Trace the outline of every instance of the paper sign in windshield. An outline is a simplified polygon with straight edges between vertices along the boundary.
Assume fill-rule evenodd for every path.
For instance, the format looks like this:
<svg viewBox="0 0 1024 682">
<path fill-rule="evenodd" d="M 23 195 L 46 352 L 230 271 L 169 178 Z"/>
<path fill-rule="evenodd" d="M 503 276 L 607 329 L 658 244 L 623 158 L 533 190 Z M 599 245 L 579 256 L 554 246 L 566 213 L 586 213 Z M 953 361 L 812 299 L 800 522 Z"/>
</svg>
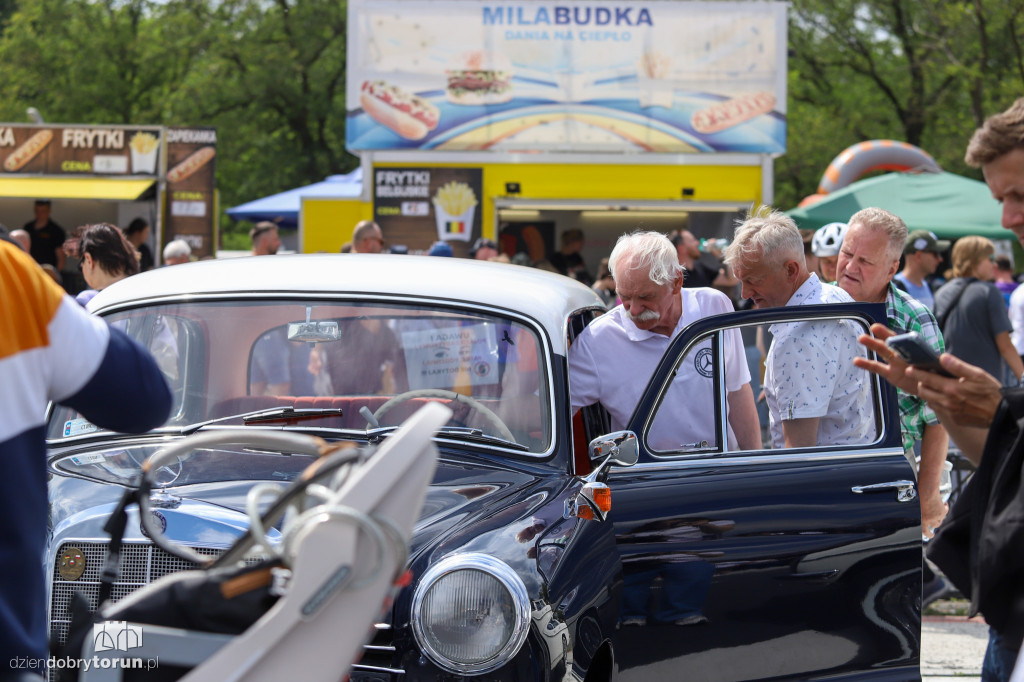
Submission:
<svg viewBox="0 0 1024 682">
<path fill-rule="evenodd" d="M 431 388 L 454 389 L 497 384 L 499 380 L 497 343 L 494 325 L 485 323 L 468 326 L 455 326 L 402 332 L 402 341 L 405 354 L 410 389 Z"/>
</svg>

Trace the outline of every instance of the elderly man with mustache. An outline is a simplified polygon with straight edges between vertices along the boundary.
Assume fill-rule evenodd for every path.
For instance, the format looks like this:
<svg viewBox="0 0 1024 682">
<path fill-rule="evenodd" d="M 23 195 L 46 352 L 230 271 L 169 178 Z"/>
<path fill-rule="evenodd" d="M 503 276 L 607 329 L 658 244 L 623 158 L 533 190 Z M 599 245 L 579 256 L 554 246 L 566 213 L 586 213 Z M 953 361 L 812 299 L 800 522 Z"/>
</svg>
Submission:
<svg viewBox="0 0 1024 682">
<path fill-rule="evenodd" d="M 675 247 L 665 235 L 653 232 L 637 232 L 619 237 L 608 262 L 621 304 L 589 325 L 575 341 L 569 351 L 570 392 L 573 410 L 599 402 L 610 412 L 613 430 L 624 429 L 650 378 L 672 340 L 686 325 L 706 316 L 734 310 L 728 297 L 712 288 L 683 288 L 683 268 L 679 263 Z M 711 345 L 707 339 L 684 358 L 648 437 L 658 449 L 677 450 L 706 442 L 713 445 L 715 440 L 713 377 L 700 363 L 700 345 Z M 740 331 L 731 329 L 724 337 L 730 447 L 747 450 L 761 447 L 759 427 Z"/>
</svg>

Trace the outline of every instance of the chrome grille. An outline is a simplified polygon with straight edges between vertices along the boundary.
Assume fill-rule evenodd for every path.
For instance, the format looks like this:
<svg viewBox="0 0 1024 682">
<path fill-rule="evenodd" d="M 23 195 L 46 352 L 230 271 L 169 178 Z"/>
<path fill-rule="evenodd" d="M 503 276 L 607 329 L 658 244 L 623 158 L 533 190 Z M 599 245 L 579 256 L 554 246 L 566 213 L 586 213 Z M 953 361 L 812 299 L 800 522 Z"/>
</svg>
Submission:
<svg viewBox="0 0 1024 682">
<path fill-rule="evenodd" d="M 78 542 L 70 539 L 60 546 L 51 569 L 51 590 L 49 608 L 51 639 L 55 638 L 61 645 L 66 642 L 70 618 L 69 606 L 75 592 L 81 592 L 87 599 L 90 611 L 97 609 L 100 578 L 107 555 L 108 542 Z M 194 568 L 192 563 L 174 556 L 148 542 L 144 543 L 126 543 L 122 545 L 117 578 L 111 590 L 111 601 L 116 602 L 143 586 L 168 574 Z M 361 658 L 352 668 L 350 678 L 353 682 L 392 682 L 402 678 L 404 671 L 396 667 L 397 660 L 391 623 L 376 623 L 372 639 L 365 646 Z M 81 550 L 86 559 L 86 567 L 81 577 L 73 581 L 64 580 L 56 569 L 61 553 L 68 547 L 75 547 Z M 193 547 L 198 553 L 213 557 L 221 555 L 224 549 Z"/>
<path fill-rule="evenodd" d="M 362 656 L 352 667 L 350 674 L 350 682 L 391 682 L 401 679 L 405 671 L 397 667 L 396 648 L 394 644 L 394 635 L 390 623 L 375 623 L 372 639 L 364 647 Z"/>
<path fill-rule="evenodd" d="M 69 609 L 73 595 L 78 591 L 87 598 L 90 611 L 94 611 L 97 607 L 101 573 L 106 560 L 108 542 L 77 542 L 72 540 L 62 543 L 55 556 L 55 562 L 51 570 L 51 588 L 49 610 L 51 639 L 55 637 L 62 645 L 66 640 L 71 615 Z M 126 543 L 122 545 L 118 570 L 118 577 L 111 590 L 111 601 L 116 602 L 143 586 L 166 575 L 180 571 L 194 568 L 193 564 L 170 554 L 150 543 Z M 86 560 L 85 572 L 76 580 L 68 582 L 59 575 L 57 563 L 66 547 L 74 547 L 81 550 Z M 212 557 L 219 556 L 225 550 L 209 548 L 194 548 L 198 553 Z"/>
</svg>

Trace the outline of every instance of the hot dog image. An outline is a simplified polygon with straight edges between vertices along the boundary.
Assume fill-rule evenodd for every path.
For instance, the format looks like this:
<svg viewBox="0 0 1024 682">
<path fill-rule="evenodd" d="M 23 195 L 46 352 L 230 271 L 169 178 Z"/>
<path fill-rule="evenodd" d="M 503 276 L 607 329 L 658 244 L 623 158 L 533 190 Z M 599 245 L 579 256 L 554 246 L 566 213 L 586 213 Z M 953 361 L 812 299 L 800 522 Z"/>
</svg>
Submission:
<svg viewBox="0 0 1024 682">
<path fill-rule="evenodd" d="M 16 171 L 22 168 L 32 160 L 38 153 L 42 151 L 53 138 L 53 131 L 46 129 L 35 133 L 21 145 L 8 155 L 4 162 L 4 169 L 8 171 Z"/>
<path fill-rule="evenodd" d="M 437 127 L 440 113 L 437 107 L 428 101 L 397 86 L 381 81 L 365 81 L 361 88 L 360 101 L 364 111 L 376 121 L 403 137 L 413 140 L 421 139 Z"/>
<path fill-rule="evenodd" d="M 171 169 L 167 174 L 167 181 L 170 183 L 175 183 L 183 180 L 192 175 L 214 158 L 216 151 L 213 146 L 205 146 L 195 151 Z"/>
<path fill-rule="evenodd" d="M 699 133 L 716 133 L 749 120 L 773 110 L 776 100 L 774 94 L 766 91 L 762 91 L 717 103 L 695 112 L 691 118 L 691 126 Z"/>
</svg>

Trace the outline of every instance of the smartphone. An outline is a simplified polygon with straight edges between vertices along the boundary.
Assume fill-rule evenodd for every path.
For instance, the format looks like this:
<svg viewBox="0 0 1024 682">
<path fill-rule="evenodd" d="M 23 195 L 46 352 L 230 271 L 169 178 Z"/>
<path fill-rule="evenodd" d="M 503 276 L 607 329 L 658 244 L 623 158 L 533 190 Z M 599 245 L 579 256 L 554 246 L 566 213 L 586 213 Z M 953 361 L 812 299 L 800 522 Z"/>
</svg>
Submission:
<svg viewBox="0 0 1024 682">
<path fill-rule="evenodd" d="M 954 377 L 941 366 L 938 355 L 923 339 L 917 332 L 909 332 L 904 334 L 893 336 L 886 340 L 886 344 L 906 362 L 914 367 L 949 377 Z"/>
</svg>

